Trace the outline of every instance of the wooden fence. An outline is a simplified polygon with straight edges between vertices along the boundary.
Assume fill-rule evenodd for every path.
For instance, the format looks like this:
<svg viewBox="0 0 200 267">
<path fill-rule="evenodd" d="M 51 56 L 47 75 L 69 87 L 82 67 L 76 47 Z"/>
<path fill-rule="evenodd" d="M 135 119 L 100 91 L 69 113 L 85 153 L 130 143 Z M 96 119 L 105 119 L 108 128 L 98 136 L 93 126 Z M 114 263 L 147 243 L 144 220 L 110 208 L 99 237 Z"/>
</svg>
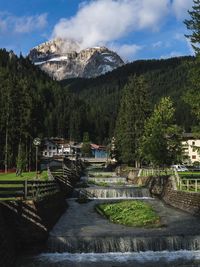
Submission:
<svg viewBox="0 0 200 267">
<path fill-rule="evenodd" d="M 184 178 L 180 179 L 180 182 L 179 189 L 182 191 L 196 192 L 200 192 L 200 179 L 182 179 Z"/>
<path fill-rule="evenodd" d="M 144 177 L 149 176 L 169 175 L 173 175 L 175 179 L 174 181 L 176 186 L 177 190 L 183 191 L 194 192 L 200 192 L 200 179 L 198 178 L 192 178 L 192 176 L 191 174 L 191 178 L 184 178 L 180 176 L 178 172 L 174 168 L 158 169 L 148 168 L 150 169 L 140 169 L 138 176 Z"/>
<path fill-rule="evenodd" d="M 59 185 L 54 181 L 36 181 L 38 180 L 30 181 L 26 181 L 28 180 L 22 181 L 12 181 L 6 180 L 8 181 L 0 181 L 0 198 L 1 200 L 12 199 L 35 199 L 48 195 L 53 194 L 60 191 Z"/>
<path fill-rule="evenodd" d="M 158 169 L 150 168 L 146 169 L 148 168 L 144 169 L 140 169 L 138 176 L 144 177 L 151 176 L 167 175 L 174 175 L 174 171 L 175 172 L 173 168 L 171 168 Z"/>
</svg>

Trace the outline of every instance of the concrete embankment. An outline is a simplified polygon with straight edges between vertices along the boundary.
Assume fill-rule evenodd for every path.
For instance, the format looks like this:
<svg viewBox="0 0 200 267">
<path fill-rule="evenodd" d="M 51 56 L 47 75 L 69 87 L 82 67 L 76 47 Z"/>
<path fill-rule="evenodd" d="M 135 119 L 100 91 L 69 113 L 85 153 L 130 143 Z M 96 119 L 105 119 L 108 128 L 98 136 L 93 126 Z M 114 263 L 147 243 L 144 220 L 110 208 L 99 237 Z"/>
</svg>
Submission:
<svg viewBox="0 0 200 267">
<path fill-rule="evenodd" d="M 164 202 L 174 207 L 190 213 L 191 214 L 196 216 L 200 216 L 200 193 L 198 192 L 189 192 L 177 190 L 176 186 L 175 179 L 172 175 L 171 177 L 166 176 L 163 176 L 159 177 L 136 177 L 131 180 L 135 184 L 141 185 L 145 186 L 149 188 L 150 192 L 153 196 L 156 196 L 163 200 L 164 200 Z"/>
<path fill-rule="evenodd" d="M 10 267 L 15 266 L 15 260 L 18 254 L 25 251 L 30 249 L 35 250 L 40 250 L 45 243 L 48 237 L 49 232 L 60 217 L 66 209 L 66 203 L 64 197 L 59 193 L 53 195 L 37 201 L 18 201 L 0 202 L 0 235 L 1 239 L 0 252 L 0 267 Z"/>
<path fill-rule="evenodd" d="M 67 205 L 65 198 L 73 191 L 74 186 L 79 179 L 82 168 L 81 164 L 78 161 L 74 163 L 68 160 L 63 162 L 64 168 L 62 172 L 54 178 L 55 178 L 60 187 L 59 192 L 53 194 L 51 193 L 45 196 L 32 200 L 6 201 L 0 202 L 0 240 L 1 238 L 0 247 L 0 267 L 14 267 L 16 258 L 21 254 L 25 254 L 27 252 L 39 252 L 45 249 L 46 242 L 50 231 L 55 224 L 66 209 Z"/>
</svg>

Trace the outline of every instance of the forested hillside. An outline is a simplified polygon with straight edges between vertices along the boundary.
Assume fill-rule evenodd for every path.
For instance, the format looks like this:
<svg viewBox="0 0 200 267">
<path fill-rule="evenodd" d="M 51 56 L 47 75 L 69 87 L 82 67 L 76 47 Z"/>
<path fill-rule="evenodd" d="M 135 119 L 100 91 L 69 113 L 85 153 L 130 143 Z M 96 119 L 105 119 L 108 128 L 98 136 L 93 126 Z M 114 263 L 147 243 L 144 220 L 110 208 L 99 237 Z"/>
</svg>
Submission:
<svg viewBox="0 0 200 267">
<path fill-rule="evenodd" d="M 75 79 L 63 81 L 59 83 L 50 78 L 26 58 L 16 56 L 11 52 L 4 50 L 0 50 L 0 169 L 5 165 L 5 159 L 8 163 L 8 167 L 16 166 L 17 160 L 22 159 L 27 168 L 34 162 L 34 154 L 32 142 L 35 137 L 45 137 L 58 136 L 73 140 L 81 141 L 85 132 L 88 132 L 91 141 L 99 143 L 108 143 L 114 132 L 116 120 L 120 105 L 122 90 L 127 81 L 129 76 L 136 74 L 138 75 L 143 74 L 148 84 L 150 101 L 152 106 L 160 100 L 161 96 L 171 96 L 175 102 L 177 107 L 177 122 L 181 125 L 188 131 L 193 122 L 189 109 L 181 98 L 187 87 L 187 73 L 193 63 L 193 57 L 176 58 L 165 60 L 158 60 L 138 61 L 126 65 L 112 72 L 94 79 Z"/>
<path fill-rule="evenodd" d="M 131 75 L 144 75 L 145 78 L 149 86 L 149 96 L 152 108 L 153 108 L 154 104 L 158 102 L 162 96 L 170 96 L 175 103 L 176 109 L 176 115 L 177 123 L 182 126 L 187 131 L 189 131 L 194 122 L 194 117 L 191 116 L 189 107 L 185 104 L 182 97 L 190 86 L 188 83 L 188 72 L 193 64 L 195 58 L 191 57 L 180 57 L 178 58 L 174 58 L 163 60 L 142 60 L 131 63 L 117 69 L 112 72 L 94 79 L 74 79 L 62 81 L 61 85 L 77 95 L 90 107 L 88 117 L 91 124 L 90 131 L 90 136 L 100 142 L 104 141 L 108 137 L 112 136 L 114 129 L 116 119 L 120 104 L 122 89 Z"/>
<path fill-rule="evenodd" d="M 26 59 L 21 56 L 19 58 L 12 53 L 5 50 L 0 50 L 0 168 L 4 167 L 5 159 L 9 167 L 13 167 L 20 158 L 24 163 L 28 167 L 34 159 L 34 154 L 32 142 L 36 136 L 42 137 L 49 136 L 61 136 L 66 137 L 79 138 L 80 128 L 84 131 L 85 117 L 85 104 L 66 90 L 63 90 L 59 84 L 50 78 Z M 80 118 L 80 123 L 77 122 Z"/>
</svg>

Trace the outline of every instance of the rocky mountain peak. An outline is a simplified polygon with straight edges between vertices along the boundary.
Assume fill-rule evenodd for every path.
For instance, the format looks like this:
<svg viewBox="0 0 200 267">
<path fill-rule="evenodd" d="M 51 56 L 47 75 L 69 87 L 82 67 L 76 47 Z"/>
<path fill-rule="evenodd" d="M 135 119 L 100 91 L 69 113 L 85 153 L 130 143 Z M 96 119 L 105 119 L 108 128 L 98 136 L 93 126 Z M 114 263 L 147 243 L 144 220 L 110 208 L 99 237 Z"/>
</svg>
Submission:
<svg viewBox="0 0 200 267">
<path fill-rule="evenodd" d="M 36 65 L 37 65 L 55 79 L 60 80 L 77 77 L 83 77 L 87 78 L 94 77 L 101 75 L 118 67 L 124 64 L 123 60 L 114 52 L 105 47 L 94 47 L 81 50 L 78 42 L 69 39 L 65 40 L 59 38 L 54 40 L 49 41 L 35 47 L 30 51 L 29 56 L 30 60 Z"/>
</svg>

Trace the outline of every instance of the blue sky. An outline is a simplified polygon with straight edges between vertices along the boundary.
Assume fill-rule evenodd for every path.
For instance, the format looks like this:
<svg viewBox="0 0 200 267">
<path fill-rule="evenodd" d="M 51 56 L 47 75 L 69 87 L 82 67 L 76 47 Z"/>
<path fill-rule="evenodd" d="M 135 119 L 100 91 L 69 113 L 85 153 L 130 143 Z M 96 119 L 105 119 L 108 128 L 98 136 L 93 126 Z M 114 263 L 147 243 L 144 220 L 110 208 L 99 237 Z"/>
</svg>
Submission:
<svg viewBox="0 0 200 267">
<path fill-rule="evenodd" d="M 74 39 L 78 41 L 83 49 L 87 47 L 104 45 L 119 53 L 125 61 L 130 61 L 138 59 L 161 58 L 166 58 L 176 56 L 189 55 L 193 53 L 191 46 L 184 36 L 186 29 L 183 20 L 188 17 L 187 9 L 191 9 L 193 0 L 92 0 L 88 1 L 72 0 L 8 0 L 6 1 L 0 0 L 0 47 L 12 50 L 18 54 L 22 52 L 25 56 L 31 48 L 41 43 L 57 37 Z"/>
</svg>

